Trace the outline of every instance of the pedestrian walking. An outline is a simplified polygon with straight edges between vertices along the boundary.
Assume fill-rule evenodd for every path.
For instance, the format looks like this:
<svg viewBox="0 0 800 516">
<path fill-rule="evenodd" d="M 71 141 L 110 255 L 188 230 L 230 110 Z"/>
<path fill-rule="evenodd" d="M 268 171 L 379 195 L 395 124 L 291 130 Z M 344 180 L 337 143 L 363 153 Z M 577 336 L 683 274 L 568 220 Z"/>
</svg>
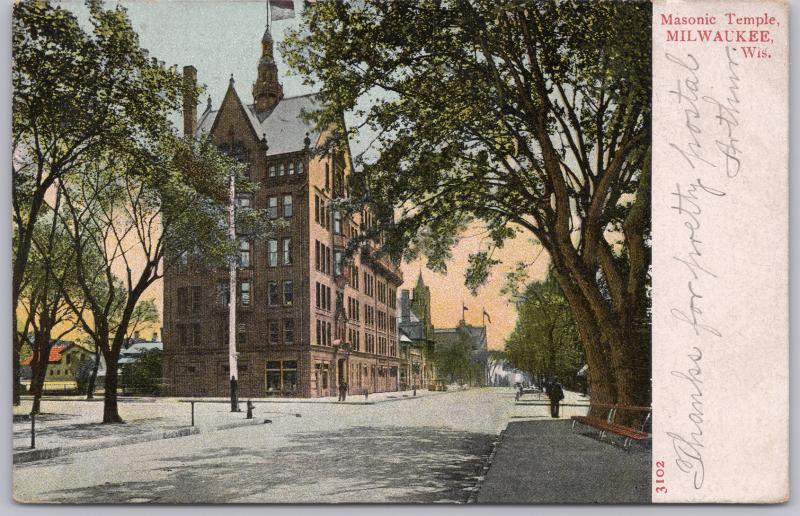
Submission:
<svg viewBox="0 0 800 516">
<path fill-rule="evenodd" d="M 347 384 L 345 381 L 341 381 L 339 385 L 339 396 L 338 401 L 342 402 L 346 400 L 347 388 Z"/>
<path fill-rule="evenodd" d="M 558 381 L 557 376 L 549 386 L 548 391 L 548 396 L 550 400 L 551 416 L 553 418 L 559 418 L 559 408 L 560 401 L 564 399 L 564 395 L 562 386 Z"/>
</svg>

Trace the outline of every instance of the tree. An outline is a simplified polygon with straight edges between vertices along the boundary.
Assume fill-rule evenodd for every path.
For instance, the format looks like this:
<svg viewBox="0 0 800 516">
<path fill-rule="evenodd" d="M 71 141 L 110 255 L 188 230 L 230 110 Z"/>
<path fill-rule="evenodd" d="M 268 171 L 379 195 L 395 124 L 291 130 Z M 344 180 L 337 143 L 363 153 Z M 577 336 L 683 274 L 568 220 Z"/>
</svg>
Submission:
<svg viewBox="0 0 800 516">
<path fill-rule="evenodd" d="M 441 0 L 394 2 L 367 0 L 357 3 L 317 2 L 306 9 L 303 26 L 286 41 L 283 49 L 289 63 L 309 84 L 319 82 L 321 109 L 309 116 L 321 127 L 336 126 L 329 145 L 339 145 L 366 129 L 375 133 L 370 148 L 354 158 L 353 201 L 370 205 L 378 216 L 373 231 L 386 233 L 386 252 L 411 258 L 424 252 L 432 269 L 442 270 L 465 225 L 479 221 L 489 230 L 485 249 L 471 256 L 466 283 L 477 290 L 498 262 L 492 252 L 519 234 L 532 235 L 546 251 L 576 323 L 590 371 L 594 398 L 599 402 L 644 405 L 650 402 L 649 274 L 650 258 L 650 5 L 644 2 Z M 337 123 L 347 111 L 359 120 L 346 131 Z M 370 107 L 361 107 L 366 96 Z"/>
<path fill-rule="evenodd" d="M 137 36 L 125 19 L 125 11 L 120 7 L 105 11 L 101 0 L 87 0 L 91 28 L 88 32 L 82 28 L 73 14 L 47 0 L 24 0 L 14 4 L 12 39 L 12 145 L 13 261 L 12 300 L 14 324 L 33 242 L 34 228 L 58 182 L 90 163 L 109 149 L 146 148 L 152 135 L 172 130 L 168 115 L 178 103 L 175 82 L 180 80 L 179 76 L 148 55 L 139 45 Z M 15 332 L 13 351 L 14 378 L 19 378 L 19 352 L 22 342 Z M 14 381 L 14 403 L 19 403 L 18 381 Z"/>
<path fill-rule="evenodd" d="M 553 275 L 549 274 L 545 281 L 531 283 L 520 296 L 516 298 L 518 313 L 517 325 L 506 341 L 506 350 L 510 361 L 513 366 L 528 373 L 534 378 L 551 378 L 557 376 L 567 382 L 573 381 L 580 366 L 581 355 L 577 330 L 567 301 Z"/>
<path fill-rule="evenodd" d="M 155 323 L 160 320 L 157 308 L 153 300 L 142 300 L 135 307 L 129 321 L 125 337 L 125 346 L 128 346 L 132 337 L 141 325 Z M 96 382 L 101 361 L 101 353 L 99 348 L 94 347 L 94 360 L 91 361 L 91 366 L 87 372 L 81 371 L 81 382 L 79 382 L 79 392 L 86 392 L 87 399 L 93 399 Z M 113 332 L 116 332 L 122 315 L 121 306 L 117 304 L 115 305 L 117 313 L 111 315 Z M 76 378 L 78 375 L 78 371 L 76 371 Z"/>
<path fill-rule="evenodd" d="M 244 167 L 222 153 L 207 140 L 197 141 L 164 135 L 156 144 L 157 152 L 123 154 L 111 152 L 81 170 L 80 180 L 67 183 L 64 189 L 66 215 L 64 221 L 68 240 L 75 253 L 75 281 L 80 294 L 76 299 L 65 292 L 67 301 L 72 305 L 81 298 L 87 308 L 78 317 L 82 329 L 102 355 L 106 365 L 103 423 L 123 423 L 117 408 L 118 358 L 133 326 L 137 325 L 137 308 L 143 295 L 152 284 L 163 277 L 164 271 L 187 260 L 189 254 L 208 266 L 222 266 L 235 251 L 238 243 L 228 240 L 226 220 L 227 183 L 231 173 L 241 179 L 241 190 L 245 191 L 253 185 L 244 180 Z M 269 232 L 272 228 L 263 210 L 241 210 L 240 215 L 242 232 L 247 236 Z"/>
<path fill-rule="evenodd" d="M 122 370 L 121 383 L 123 387 L 133 393 L 158 396 L 161 392 L 162 384 L 163 352 L 159 350 L 145 351 L 134 363 L 125 365 Z"/>
<path fill-rule="evenodd" d="M 71 289 L 71 278 L 74 273 L 71 249 L 65 244 L 63 230 L 59 223 L 58 211 L 60 207 L 61 199 L 57 193 L 53 209 L 49 209 L 34 225 L 32 237 L 33 248 L 30 253 L 20 296 L 21 311 L 24 321 L 17 337 L 18 342 L 29 342 L 31 354 L 31 376 L 30 391 L 33 395 L 32 412 L 38 414 L 52 346 L 75 328 L 74 312 L 64 298 L 59 284 Z"/>
</svg>

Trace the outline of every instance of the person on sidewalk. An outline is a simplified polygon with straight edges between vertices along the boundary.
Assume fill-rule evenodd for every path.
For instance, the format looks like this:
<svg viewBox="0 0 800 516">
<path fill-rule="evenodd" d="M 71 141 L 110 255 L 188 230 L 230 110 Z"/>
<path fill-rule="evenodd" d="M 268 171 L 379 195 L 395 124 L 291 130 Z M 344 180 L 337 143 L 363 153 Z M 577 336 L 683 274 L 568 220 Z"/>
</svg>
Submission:
<svg viewBox="0 0 800 516">
<path fill-rule="evenodd" d="M 558 418 L 559 416 L 560 401 L 564 399 L 564 395 L 562 386 L 558 381 L 557 376 L 550 385 L 548 391 L 548 395 L 550 400 L 551 416 L 553 418 Z"/>
<path fill-rule="evenodd" d="M 346 398 L 348 386 L 346 382 L 342 381 L 339 385 L 339 401 L 343 402 L 346 401 Z"/>
</svg>

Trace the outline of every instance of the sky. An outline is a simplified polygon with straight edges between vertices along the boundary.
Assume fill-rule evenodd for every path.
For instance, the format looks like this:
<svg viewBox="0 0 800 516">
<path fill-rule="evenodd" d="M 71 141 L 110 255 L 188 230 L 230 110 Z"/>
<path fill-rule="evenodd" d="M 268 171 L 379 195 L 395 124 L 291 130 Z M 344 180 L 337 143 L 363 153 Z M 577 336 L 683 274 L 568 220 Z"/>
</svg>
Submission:
<svg viewBox="0 0 800 516">
<path fill-rule="evenodd" d="M 119 2 L 127 9 L 132 25 L 139 35 L 141 46 L 168 65 L 193 65 L 197 70 L 198 82 L 206 87 L 198 109 L 204 110 L 207 96 L 211 96 L 213 108 L 218 109 L 232 73 L 239 96 L 246 102 L 251 102 L 251 87 L 256 77 L 261 38 L 265 29 L 267 16 L 265 0 L 128 0 Z M 453 260 L 448 265 L 448 274 L 437 274 L 425 268 L 424 260 L 402 264 L 405 281 L 401 288 L 413 289 L 420 271 L 426 284 L 431 287 L 433 324 L 438 328 L 455 327 L 461 318 L 463 302 L 467 307 L 465 322 L 475 325 L 482 325 L 484 308 L 492 320 L 487 329 L 489 349 L 503 349 L 505 339 L 513 329 L 517 319 L 514 304 L 500 294 L 507 273 L 520 261 L 530 263 L 536 258 L 530 269 L 531 279 L 544 279 L 548 263 L 546 253 L 540 253 L 542 247 L 523 234 L 495 253 L 494 257 L 502 261 L 493 271 L 487 283 L 472 297 L 463 282 L 469 254 L 481 249 L 483 232 L 481 226 L 471 226 L 453 251 Z M 304 95 L 315 91 L 312 86 L 304 86 L 299 76 L 291 75 L 277 47 L 285 32 L 297 26 L 297 18 L 273 22 L 272 36 L 276 43 L 275 59 L 285 96 Z M 87 16 L 83 0 L 64 0 L 60 4 L 73 11 L 84 21 Z M 372 138 L 366 134 L 351 143 L 352 152 L 357 155 Z M 151 287 L 143 298 L 153 298 L 161 306 L 162 292 L 160 283 Z M 296 11 L 302 10 L 303 0 L 295 0 Z"/>
</svg>

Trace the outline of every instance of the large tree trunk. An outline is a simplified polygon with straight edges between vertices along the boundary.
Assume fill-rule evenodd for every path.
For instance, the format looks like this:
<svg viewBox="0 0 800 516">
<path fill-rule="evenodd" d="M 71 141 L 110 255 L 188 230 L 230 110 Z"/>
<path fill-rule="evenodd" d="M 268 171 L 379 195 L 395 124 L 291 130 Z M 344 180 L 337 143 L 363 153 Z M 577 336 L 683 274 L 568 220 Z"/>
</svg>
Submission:
<svg viewBox="0 0 800 516">
<path fill-rule="evenodd" d="M 109 354 L 104 354 L 106 361 L 106 373 L 104 385 L 105 389 L 104 398 L 104 402 L 103 423 L 124 423 L 118 412 L 117 388 L 118 384 L 117 365 L 117 358 L 110 359 Z"/>
<path fill-rule="evenodd" d="M 614 404 L 618 401 L 617 384 L 617 379 L 613 368 L 608 344 L 603 342 L 599 326 L 589 306 L 578 287 L 571 278 L 562 262 L 554 257 L 553 261 L 555 266 L 556 278 L 567 300 L 577 327 L 586 362 L 591 373 L 588 377 L 592 402 L 606 404 Z"/>
<path fill-rule="evenodd" d="M 31 382 L 31 392 L 33 395 L 33 402 L 31 412 L 38 414 L 40 410 L 41 397 L 43 392 L 43 386 L 45 382 L 49 361 L 49 357 L 52 344 L 49 339 L 49 332 L 47 336 L 36 335 L 34 339 L 33 348 L 33 354 L 31 362 L 32 375 Z"/>
</svg>

